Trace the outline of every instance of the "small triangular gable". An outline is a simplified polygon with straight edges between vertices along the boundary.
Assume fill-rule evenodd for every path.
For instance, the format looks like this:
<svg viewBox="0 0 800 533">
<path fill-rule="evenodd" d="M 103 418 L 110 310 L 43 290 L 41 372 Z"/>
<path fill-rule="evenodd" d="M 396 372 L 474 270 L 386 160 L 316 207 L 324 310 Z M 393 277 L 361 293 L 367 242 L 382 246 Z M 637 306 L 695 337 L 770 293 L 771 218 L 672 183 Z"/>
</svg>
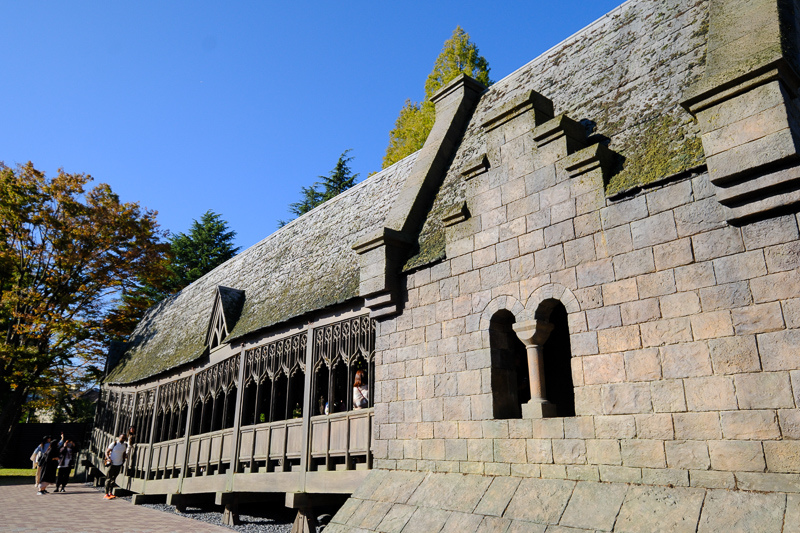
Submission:
<svg viewBox="0 0 800 533">
<path fill-rule="evenodd" d="M 213 349 L 220 345 L 232 330 L 240 314 L 244 300 L 244 291 L 242 291 L 221 286 L 217 286 L 215 299 L 207 333 L 206 344 L 209 349 Z"/>
</svg>

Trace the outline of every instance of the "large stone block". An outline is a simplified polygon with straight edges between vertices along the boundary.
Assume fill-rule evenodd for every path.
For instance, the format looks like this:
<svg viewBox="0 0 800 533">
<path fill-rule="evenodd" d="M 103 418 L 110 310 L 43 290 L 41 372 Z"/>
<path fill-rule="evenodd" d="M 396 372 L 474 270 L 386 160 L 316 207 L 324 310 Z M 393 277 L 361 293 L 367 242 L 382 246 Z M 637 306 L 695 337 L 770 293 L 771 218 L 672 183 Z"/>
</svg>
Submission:
<svg viewBox="0 0 800 533">
<path fill-rule="evenodd" d="M 504 513 L 504 518 L 526 520 L 546 524 L 557 524 L 565 509 L 575 486 L 575 481 L 538 479 L 523 479 Z"/>
<path fill-rule="evenodd" d="M 623 356 L 619 353 L 614 353 L 583 357 L 583 365 L 584 381 L 587 385 L 611 383 L 625 381 L 625 370 Z"/>
<path fill-rule="evenodd" d="M 667 463 L 670 468 L 690 470 L 707 470 L 710 466 L 710 459 L 707 444 L 703 441 L 687 440 L 689 441 L 668 441 L 664 443 Z"/>
<path fill-rule="evenodd" d="M 653 248 L 655 265 L 657 270 L 664 270 L 681 266 L 691 263 L 695 260 L 690 238 L 684 238 L 658 245 Z"/>
<path fill-rule="evenodd" d="M 710 339 L 733 335 L 733 329 L 731 319 L 730 312 L 726 311 L 716 311 L 712 312 L 702 313 L 691 317 L 692 330 L 695 340 Z"/>
<path fill-rule="evenodd" d="M 716 470 L 739 472 L 763 472 L 766 467 L 763 448 L 760 442 L 738 441 L 709 441 L 708 445 L 711 463 L 712 468 Z"/>
<path fill-rule="evenodd" d="M 701 312 L 700 299 L 697 293 L 693 291 L 664 295 L 659 298 L 661 316 L 664 318 L 673 318 L 692 315 Z"/>
<path fill-rule="evenodd" d="M 617 484 L 604 484 L 589 482 L 580 482 L 576 485 L 569 503 L 559 524 L 565 526 L 590 530 L 608 531 L 612 530 L 621 506 L 628 489 L 627 485 Z"/>
<path fill-rule="evenodd" d="M 745 250 L 742 235 L 742 229 L 731 226 L 725 226 L 725 227 L 696 235 L 691 238 L 696 261 L 704 261 L 742 252 Z"/>
<path fill-rule="evenodd" d="M 588 309 L 585 313 L 588 329 L 593 331 L 603 329 L 622 326 L 622 322 L 620 306 L 613 305 L 609 305 L 594 309 Z"/>
<path fill-rule="evenodd" d="M 650 247 L 677 239 L 677 232 L 674 217 L 672 211 L 666 211 L 658 214 L 653 215 L 638 221 L 631 222 L 631 231 L 634 249 Z"/>
<path fill-rule="evenodd" d="M 601 353 L 619 352 L 641 348 L 641 338 L 638 324 L 616 328 L 611 328 L 598 331 L 598 344 Z"/>
<path fill-rule="evenodd" d="M 748 492 L 717 490 L 710 490 L 706 496 L 697 531 L 705 533 L 728 531 L 757 531 L 767 533 L 779 533 L 783 530 L 783 522 L 786 497 L 781 494 L 760 494 Z"/>
<path fill-rule="evenodd" d="M 626 376 L 629 381 L 652 381 L 660 379 L 662 375 L 661 370 L 661 364 L 657 348 L 652 348 L 639 350 L 624 352 L 624 363 Z"/>
<path fill-rule="evenodd" d="M 785 440 L 785 441 L 764 442 L 764 451 L 766 458 L 768 472 L 789 473 L 800 473 L 800 441 Z"/>
<path fill-rule="evenodd" d="M 791 242 L 770 247 L 764 250 L 768 272 L 772 273 L 796 269 L 800 261 L 800 241 L 793 241 Z"/>
<path fill-rule="evenodd" d="M 758 346 L 763 368 L 768 371 L 783 370 L 792 370 L 800 368 L 800 330 L 795 329 L 757 335 Z"/>
<path fill-rule="evenodd" d="M 624 303 L 620 306 L 622 322 L 625 326 L 656 320 L 661 318 L 661 313 L 658 298 L 647 298 L 637 301 Z"/>
<path fill-rule="evenodd" d="M 617 280 L 620 280 L 648 273 L 655 271 L 655 265 L 653 255 L 652 248 L 645 248 L 623 254 L 614 256 L 613 261 L 615 275 Z"/>
<path fill-rule="evenodd" d="M 788 372 L 761 372 L 757 373 L 735 375 L 736 393 L 740 409 L 767 409 L 790 408 L 795 406 Z"/>
<path fill-rule="evenodd" d="M 661 414 L 649 414 L 635 415 L 637 434 L 637 438 L 642 439 L 653 439 L 670 440 L 674 438 L 674 428 L 671 414 L 663 413 Z"/>
<path fill-rule="evenodd" d="M 611 414 L 627 414 L 652 412 L 652 407 L 650 391 L 648 384 L 622 383 L 602 386 L 603 409 L 604 413 Z"/>
<path fill-rule="evenodd" d="M 620 281 L 602 285 L 602 300 L 605 305 L 613 305 L 625 302 L 633 301 L 638 299 L 638 291 L 635 279 L 631 278 Z"/>
<path fill-rule="evenodd" d="M 622 465 L 622 460 L 620 446 L 618 439 L 590 439 L 586 441 L 586 456 L 589 464 Z"/>
<path fill-rule="evenodd" d="M 556 439 L 552 441 L 553 455 L 554 462 L 558 464 L 586 464 L 586 448 L 585 441 L 580 439 Z"/>
<path fill-rule="evenodd" d="M 615 531 L 621 533 L 639 533 L 645 531 L 662 531 L 695 533 L 705 494 L 703 490 L 687 488 L 643 487 L 631 487 L 627 493 L 615 525 Z"/>
<path fill-rule="evenodd" d="M 598 439 L 615 438 L 634 438 L 636 434 L 635 418 L 630 415 L 614 415 L 610 416 L 595 416 L 595 434 Z"/>
<path fill-rule="evenodd" d="M 621 453 L 624 466 L 646 468 L 666 468 L 666 462 L 664 448 L 664 442 L 661 440 L 654 440 L 637 439 L 633 440 L 621 440 Z"/>
<path fill-rule="evenodd" d="M 651 399 L 653 406 L 654 412 L 681 412 L 686 410 L 685 394 L 682 380 L 677 379 L 675 380 L 652 381 L 651 386 Z"/>
<path fill-rule="evenodd" d="M 748 281 L 742 281 L 702 288 L 699 291 L 702 308 L 706 312 L 747 306 L 752 303 L 752 297 L 749 286 Z"/>
<path fill-rule="evenodd" d="M 684 380 L 684 384 L 688 409 L 691 411 L 717 411 L 737 409 L 736 392 L 734 391 L 733 378 L 722 376 L 711 376 L 709 377 L 688 378 Z"/>
<path fill-rule="evenodd" d="M 639 276 L 637 278 L 637 285 L 640 298 L 646 298 L 662 296 L 668 294 L 676 293 L 676 287 L 674 278 L 674 274 L 672 270 L 667 270 L 660 272 Z"/>
<path fill-rule="evenodd" d="M 672 209 L 681 205 L 686 204 L 691 202 L 693 198 L 693 193 L 691 181 L 685 180 L 656 189 L 646 195 L 647 204 L 649 213 L 653 214 Z"/>
<path fill-rule="evenodd" d="M 678 440 L 702 440 L 717 439 L 721 438 L 721 432 L 719 418 L 719 414 L 715 412 L 708 412 L 704 413 L 677 413 L 673 414 L 673 420 L 675 431 L 675 438 Z"/>
<path fill-rule="evenodd" d="M 709 262 L 702 262 L 680 267 L 675 269 L 676 288 L 679 292 L 695 290 L 704 287 L 712 286 L 716 284 L 716 279 L 714 274 L 713 263 Z"/>
<path fill-rule="evenodd" d="M 689 318 L 674 318 L 645 323 L 640 325 L 643 346 L 648 347 L 690 342 L 692 339 L 692 330 L 691 323 Z"/>
<path fill-rule="evenodd" d="M 712 369 L 708 346 L 705 342 L 690 342 L 688 343 L 671 345 L 660 348 L 662 369 L 665 378 L 681 378 L 712 375 Z"/>
<path fill-rule="evenodd" d="M 781 437 L 781 432 L 778 426 L 778 420 L 775 411 L 769 410 L 762 410 L 760 411 L 736 411 L 724 412 L 720 414 L 720 420 L 724 438 L 734 440 L 762 440 L 777 439 Z"/>
</svg>

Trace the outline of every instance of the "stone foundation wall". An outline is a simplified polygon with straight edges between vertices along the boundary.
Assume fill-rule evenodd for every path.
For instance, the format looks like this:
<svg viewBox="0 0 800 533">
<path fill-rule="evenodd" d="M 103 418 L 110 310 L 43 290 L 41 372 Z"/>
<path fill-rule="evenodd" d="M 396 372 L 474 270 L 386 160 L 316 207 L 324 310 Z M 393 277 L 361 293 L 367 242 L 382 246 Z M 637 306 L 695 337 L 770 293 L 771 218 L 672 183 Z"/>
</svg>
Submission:
<svg viewBox="0 0 800 533">
<path fill-rule="evenodd" d="M 333 533 L 348 531 L 394 533 L 464 533 L 487 532 L 516 533 L 574 533 L 594 531 L 636 532 L 655 531 L 684 532 L 712 532 L 753 531 L 772 533 L 796 531 L 800 525 L 800 495 L 779 493 L 765 494 L 749 492 L 677 487 L 649 487 L 612 483 L 494 477 L 471 475 L 374 471 L 336 515 L 325 531 Z"/>
<path fill-rule="evenodd" d="M 728 225 L 705 172 L 659 184 L 619 201 L 606 200 L 602 167 L 582 172 L 592 155 L 556 144 L 542 147 L 524 115 L 490 132 L 487 144 L 488 171 L 468 180 L 466 202 L 471 217 L 447 229 L 446 260 L 406 275 L 406 300 L 399 315 L 378 323 L 374 452 L 376 468 L 695 487 L 800 492 L 800 323 L 800 235 L 797 214 L 775 216 L 739 227 Z M 568 310 L 576 417 L 498 420 L 492 418 L 491 362 L 488 326 L 495 311 L 509 309 L 519 322 L 533 318 L 539 304 L 550 297 L 560 300 Z"/>
</svg>

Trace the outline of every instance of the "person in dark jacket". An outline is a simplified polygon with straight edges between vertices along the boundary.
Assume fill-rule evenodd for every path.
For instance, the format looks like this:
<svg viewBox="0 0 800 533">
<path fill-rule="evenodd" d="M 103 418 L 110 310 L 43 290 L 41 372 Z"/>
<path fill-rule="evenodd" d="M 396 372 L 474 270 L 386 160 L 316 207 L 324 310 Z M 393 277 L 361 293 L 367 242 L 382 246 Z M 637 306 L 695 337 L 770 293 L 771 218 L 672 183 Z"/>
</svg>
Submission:
<svg viewBox="0 0 800 533">
<path fill-rule="evenodd" d="M 59 448 L 55 445 L 50 445 L 40 459 L 39 465 L 41 468 L 41 474 L 38 495 L 47 494 L 46 488 L 56 480 L 59 457 Z"/>
<path fill-rule="evenodd" d="M 69 479 L 69 475 L 73 465 L 75 449 L 73 441 L 67 438 L 66 441 L 62 447 L 61 446 L 57 471 L 56 487 L 55 492 L 65 492 L 65 487 Z"/>
</svg>

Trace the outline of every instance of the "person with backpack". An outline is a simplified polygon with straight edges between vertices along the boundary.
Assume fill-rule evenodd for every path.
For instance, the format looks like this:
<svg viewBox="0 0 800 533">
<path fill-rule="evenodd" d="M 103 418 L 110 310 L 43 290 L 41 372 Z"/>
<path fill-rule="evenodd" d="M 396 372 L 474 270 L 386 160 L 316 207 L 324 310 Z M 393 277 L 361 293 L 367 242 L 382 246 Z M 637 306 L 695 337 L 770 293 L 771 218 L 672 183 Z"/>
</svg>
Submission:
<svg viewBox="0 0 800 533">
<path fill-rule="evenodd" d="M 59 459 L 59 451 L 57 446 L 51 444 L 41 456 L 39 460 L 39 465 L 41 472 L 37 495 L 41 495 L 49 493 L 46 489 L 49 485 L 55 482 L 56 478 Z"/>
<path fill-rule="evenodd" d="M 56 487 L 55 492 L 65 492 L 65 487 L 69 479 L 69 475 L 72 468 L 75 454 L 74 449 L 74 444 L 72 440 L 66 438 L 64 445 L 60 448 L 59 461 L 57 471 Z"/>
<path fill-rule="evenodd" d="M 128 447 L 126 443 L 127 437 L 123 432 L 120 437 L 109 445 L 106 451 L 106 462 L 108 469 L 106 477 L 105 492 L 104 499 L 115 499 L 116 497 L 112 493 L 116 478 L 119 474 L 126 460 Z"/>
<path fill-rule="evenodd" d="M 37 447 L 32 454 L 30 458 L 33 464 L 36 469 L 35 480 L 35 485 L 38 489 L 41 479 L 42 468 L 39 465 L 39 461 L 50 445 L 51 438 L 48 436 L 44 436 L 41 443 Z"/>
</svg>

